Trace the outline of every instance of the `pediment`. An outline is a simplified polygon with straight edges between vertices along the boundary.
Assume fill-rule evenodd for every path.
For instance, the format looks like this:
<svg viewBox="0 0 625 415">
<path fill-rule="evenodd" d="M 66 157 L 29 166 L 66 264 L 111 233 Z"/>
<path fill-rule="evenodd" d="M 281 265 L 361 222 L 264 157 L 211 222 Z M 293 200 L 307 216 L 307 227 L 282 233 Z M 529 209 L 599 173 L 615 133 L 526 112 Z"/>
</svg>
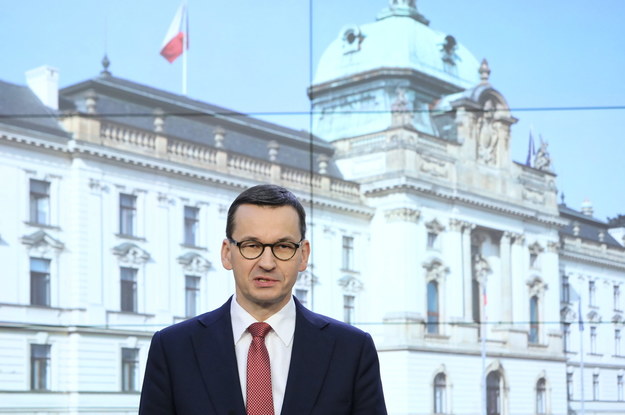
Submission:
<svg viewBox="0 0 625 415">
<path fill-rule="evenodd" d="M 30 235 L 23 236 L 21 239 L 22 243 L 29 246 L 30 250 L 34 250 L 39 251 L 40 255 L 50 251 L 60 251 L 64 249 L 64 244 L 60 241 L 50 236 L 49 234 L 42 230 L 39 230 Z"/>
<path fill-rule="evenodd" d="M 151 257 L 149 253 L 135 244 L 133 243 L 127 242 L 121 244 L 117 246 L 112 249 L 113 254 L 117 256 L 121 262 L 126 264 L 141 265 L 146 263 Z"/>
<path fill-rule="evenodd" d="M 188 252 L 176 258 L 180 264 L 181 264 L 186 271 L 196 273 L 204 273 L 212 267 L 212 263 L 207 259 L 201 255 L 197 253 L 193 252 Z"/>
<path fill-rule="evenodd" d="M 350 275 L 346 275 L 338 280 L 339 285 L 344 288 L 345 291 L 348 292 L 356 293 L 361 291 L 364 285 L 359 279 Z"/>
</svg>

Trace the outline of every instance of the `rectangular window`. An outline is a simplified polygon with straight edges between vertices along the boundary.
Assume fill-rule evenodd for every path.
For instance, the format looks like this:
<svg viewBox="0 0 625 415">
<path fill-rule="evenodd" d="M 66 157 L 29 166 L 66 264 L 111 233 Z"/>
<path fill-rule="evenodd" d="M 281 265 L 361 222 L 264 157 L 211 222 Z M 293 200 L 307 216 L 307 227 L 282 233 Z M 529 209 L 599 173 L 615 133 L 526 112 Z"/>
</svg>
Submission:
<svg viewBox="0 0 625 415">
<path fill-rule="evenodd" d="M 615 355 L 617 356 L 621 356 L 622 351 L 621 350 L 621 330 L 617 328 L 614 332 L 614 337 Z"/>
<path fill-rule="evenodd" d="M 50 183 L 46 181 L 30 179 L 30 222 L 45 225 L 50 225 Z"/>
<path fill-rule="evenodd" d="M 307 306 L 308 302 L 308 290 L 304 289 L 296 289 L 295 291 L 295 295 L 302 305 Z"/>
<path fill-rule="evenodd" d="M 437 248 L 437 244 L 438 234 L 434 232 L 428 232 L 427 235 L 427 246 L 429 249 L 433 249 Z"/>
<path fill-rule="evenodd" d="M 569 323 L 564 323 L 563 326 L 563 341 L 564 351 L 566 352 L 570 352 L 571 350 L 570 338 L 571 334 L 571 324 Z"/>
<path fill-rule="evenodd" d="M 185 317 L 192 317 L 198 315 L 198 310 L 200 291 L 200 277 L 192 276 L 185 276 Z"/>
<path fill-rule="evenodd" d="M 620 285 L 614 285 L 613 288 L 613 292 L 614 310 L 617 311 L 621 311 L 621 300 Z"/>
<path fill-rule="evenodd" d="M 570 290 L 569 277 L 564 275 L 562 277 L 562 302 L 567 303 L 571 302 L 570 301 Z"/>
<path fill-rule="evenodd" d="M 31 344 L 31 390 L 41 391 L 50 389 L 50 345 L 35 344 Z"/>
<path fill-rule="evenodd" d="M 347 236 L 343 236 L 342 241 L 342 251 L 343 255 L 342 260 L 342 269 L 347 270 L 353 270 L 354 268 L 353 258 L 354 250 L 354 238 Z"/>
<path fill-rule="evenodd" d="M 623 375 L 617 375 L 617 401 L 621 401 L 625 400 L 623 382 Z"/>
<path fill-rule="evenodd" d="M 355 304 L 355 296 L 351 295 L 344 295 L 344 322 L 350 324 L 352 324 L 354 320 Z"/>
<path fill-rule="evenodd" d="M 567 395 L 567 400 L 572 400 L 574 395 L 573 382 L 573 373 L 568 373 L 568 371 L 566 375 Z"/>
<path fill-rule="evenodd" d="M 596 286 L 595 281 L 589 281 L 589 305 L 592 306 L 596 306 Z"/>
<path fill-rule="evenodd" d="M 136 283 L 137 270 L 133 268 L 121 267 L 120 270 L 120 293 L 121 311 L 137 313 L 137 281 Z"/>
<path fill-rule="evenodd" d="M 139 349 L 133 348 L 122 348 L 122 391 L 127 392 L 135 392 L 139 390 L 138 379 L 138 359 Z"/>
<path fill-rule="evenodd" d="M 128 194 L 120 194 L 119 217 L 119 233 L 122 235 L 135 236 L 136 228 L 136 196 Z"/>
<path fill-rule="evenodd" d="M 199 223 L 199 208 L 186 206 L 184 208 L 184 245 L 197 246 L 197 235 Z"/>
<path fill-rule="evenodd" d="M 590 353 L 592 354 L 596 354 L 597 350 L 596 351 L 596 346 L 597 328 L 595 327 L 591 327 L 590 330 Z"/>
<path fill-rule="evenodd" d="M 31 305 L 45 306 L 50 307 L 50 260 L 38 258 L 30 258 L 30 301 Z"/>
<path fill-rule="evenodd" d="M 597 401 L 598 399 L 599 401 L 599 374 L 593 374 L 593 385 L 592 392 L 593 400 Z"/>
</svg>

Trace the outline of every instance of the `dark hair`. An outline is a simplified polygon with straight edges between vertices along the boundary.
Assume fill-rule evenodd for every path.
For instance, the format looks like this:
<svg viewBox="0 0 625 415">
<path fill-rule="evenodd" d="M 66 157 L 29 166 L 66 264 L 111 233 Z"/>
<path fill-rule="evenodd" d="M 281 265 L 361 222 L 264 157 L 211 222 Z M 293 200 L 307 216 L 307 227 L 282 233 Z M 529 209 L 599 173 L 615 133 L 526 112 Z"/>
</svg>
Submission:
<svg viewBox="0 0 625 415">
<path fill-rule="evenodd" d="M 304 239 L 306 230 L 305 213 L 304 208 L 294 194 L 285 188 L 275 185 L 264 184 L 251 187 L 241 193 L 231 204 L 228 211 L 226 229 L 226 237 L 231 239 L 234 228 L 234 218 L 237 208 L 243 204 L 249 204 L 261 206 L 271 206 L 275 207 L 286 206 L 290 206 L 295 209 L 299 217 L 299 223 L 301 238 Z"/>
</svg>

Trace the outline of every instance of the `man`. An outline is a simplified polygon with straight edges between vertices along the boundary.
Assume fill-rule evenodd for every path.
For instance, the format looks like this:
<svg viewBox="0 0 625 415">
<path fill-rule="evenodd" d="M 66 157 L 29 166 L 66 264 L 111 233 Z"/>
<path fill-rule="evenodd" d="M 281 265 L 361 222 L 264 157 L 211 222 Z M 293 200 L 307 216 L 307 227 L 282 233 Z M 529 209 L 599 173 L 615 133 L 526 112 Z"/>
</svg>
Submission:
<svg viewBox="0 0 625 415">
<path fill-rule="evenodd" d="M 260 185 L 248 189 L 239 195 L 229 208 L 225 236 L 221 249 L 223 267 L 234 272 L 235 294 L 220 308 L 154 333 L 149 352 L 139 410 L 139 415 L 333 415 L 382 415 L 387 414 L 382 390 L 377 353 L 370 336 L 356 328 L 307 310 L 291 294 L 299 272 L 306 270 L 311 245 L 305 238 L 306 225 L 304 209 L 294 195 L 282 187 L 271 185 Z"/>
</svg>

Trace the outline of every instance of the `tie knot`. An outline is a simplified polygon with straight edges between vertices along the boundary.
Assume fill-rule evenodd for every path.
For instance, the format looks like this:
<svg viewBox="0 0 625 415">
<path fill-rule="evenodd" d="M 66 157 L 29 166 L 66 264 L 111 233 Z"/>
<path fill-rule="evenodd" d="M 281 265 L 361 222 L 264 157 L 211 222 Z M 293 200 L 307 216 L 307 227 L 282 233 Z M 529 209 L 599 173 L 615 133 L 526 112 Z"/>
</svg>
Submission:
<svg viewBox="0 0 625 415">
<path fill-rule="evenodd" d="M 252 323 L 248 328 L 248 330 L 253 337 L 259 337 L 264 338 L 269 331 L 271 330 L 271 326 L 269 324 L 262 322 Z"/>
</svg>

